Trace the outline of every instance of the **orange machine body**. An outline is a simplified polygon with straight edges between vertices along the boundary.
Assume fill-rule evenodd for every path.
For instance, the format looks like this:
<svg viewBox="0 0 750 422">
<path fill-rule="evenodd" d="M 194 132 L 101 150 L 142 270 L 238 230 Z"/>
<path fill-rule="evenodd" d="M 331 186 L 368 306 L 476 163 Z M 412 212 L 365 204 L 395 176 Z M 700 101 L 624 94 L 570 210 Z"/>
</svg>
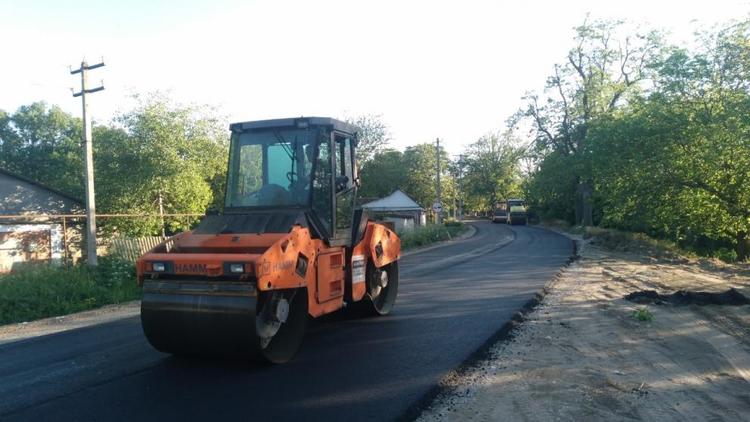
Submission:
<svg viewBox="0 0 750 422">
<path fill-rule="evenodd" d="M 363 299 L 366 293 L 365 277 L 367 267 L 380 268 L 400 259 L 400 240 L 391 229 L 369 220 L 360 241 L 352 247 L 345 246 L 331 247 L 324 240 L 312 238 L 309 229 L 294 224 L 289 233 L 199 235 L 189 232 L 178 234 L 154 248 L 139 259 L 136 266 L 139 285 L 147 279 L 158 278 L 160 274 L 154 270 L 154 264 L 159 263 L 171 278 L 201 279 L 252 286 L 255 293 L 283 289 L 306 288 L 308 295 L 308 311 L 311 316 L 316 317 L 336 311 L 344 306 L 345 300 L 358 301 Z M 242 273 L 232 272 L 232 266 L 241 265 Z M 217 291 L 217 295 L 227 293 Z M 351 292 L 350 298 L 345 292 Z"/>
</svg>

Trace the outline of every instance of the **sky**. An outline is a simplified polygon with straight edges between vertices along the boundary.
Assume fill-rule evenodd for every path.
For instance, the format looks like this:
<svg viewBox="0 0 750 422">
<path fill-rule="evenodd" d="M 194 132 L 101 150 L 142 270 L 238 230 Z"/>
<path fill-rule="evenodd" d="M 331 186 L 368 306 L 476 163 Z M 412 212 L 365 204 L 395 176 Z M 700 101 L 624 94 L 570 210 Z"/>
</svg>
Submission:
<svg viewBox="0 0 750 422">
<path fill-rule="evenodd" d="M 204 1 L 120 0 L 0 0 L 0 109 L 11 111 L 40 99 L 80 116 L 80 99 L 71 97 L 71 88 L 80 89 L 80 80 L 69 73 L 70 66 L 77 67 L 84 58 L 91 64 L 104 59 L 106 66 L 89 73 L 92 87 L 104 80 L 105 90 L 91 96 L 90 111 L 96 121 L 105 122 L 133 105 L 132 95 L 162 90 L 181 103 L 214 105 L 229 122 L 296 116 L 327 116 L 340 118 L 365 114 L 378 114 L 391 129 L 393 147 L 399 148 L 439 138 L 452 155 L 485 133 L 504 129 L 506 119 L 523 105 L 521 98 L 527 91 L 538 91 L 572 45 L 573 27 L 581 24 L 588 14 L 594 19 L 625 19 L 670 31 L 672 42 L 686 42 L 696 29 L 748 16 L 750 0 L 674 1 L 639 0 L 619 1 L 585 0 L 549 1 L 373 1 L 302 0 L 250 1 L 216 0 Z"/>
</svg>

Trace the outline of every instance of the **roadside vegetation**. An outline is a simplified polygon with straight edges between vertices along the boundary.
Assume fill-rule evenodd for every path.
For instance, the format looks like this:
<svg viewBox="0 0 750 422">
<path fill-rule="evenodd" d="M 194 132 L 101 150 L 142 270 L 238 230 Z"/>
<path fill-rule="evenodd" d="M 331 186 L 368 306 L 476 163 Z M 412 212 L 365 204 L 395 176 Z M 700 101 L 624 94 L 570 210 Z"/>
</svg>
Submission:
<svg viewBox="0 0 750 422">
<path fill-rule="evenodd" d="M 527 96 L 527 105 L 516 117 L 531 124 L 535 138 L 531 152 L 534 164 L 525 186 L 526 198 L 534 210 L 544 219 L 563 219 L 575 225 L 604 227 L 643 233 L 656 238 L 668 240 L 686 250 L 727 261 L 744 261 L 750 256 L 750 146 L 746 139 L 750 126 L 750 21 L 746 20 L 700 32 L 690 47 L 670 44 L 660 31 L 640 30 L 622 22 L 588 21 L 576 29 L 572 48 L 549 77 L 543 91 Z"/>
<path fill-rule="evenodd" d="M 640 253 L 654 257 L 672 259 L 683 257 L 688 258 L 697 256 L 692 251 L 682 248 L 674 242 L 667 240 L 652 237 L 644 233 L 624 231 L 610 228 L 598 227 L 572 226 L 568 221 L 551 219 L 543 221 L 543 225 L 559 229 L 569 233 L 581 235 L 585 239 L 590 240 L 592 244 L 598 245 L 614 251 Z"/>
<path fill-rule="evenodd" d="M 463 224 L 456 221 L 449 221 L 443 224 L 429 224 L 425 226 L 420 226 L 411 230 L 405 231 L 399 234 L 401 241 L 402 249 L 406 250 L 428 245 L 432 243 L 453 239 L 468 228 Z"/>
<path fill-rule="evenodd" d="M 84 264 L 75 265 L 70 267 L 40 264 L 10 274 L 0 275 L 0 324 L 14 323 L 67 314 L 133 300 L 140 298 L 141 293 L 135 282 L 135 270 L 132 262 L 110 257 L 103 257 L 97 267 L 90 267 Z"/>
</svg>

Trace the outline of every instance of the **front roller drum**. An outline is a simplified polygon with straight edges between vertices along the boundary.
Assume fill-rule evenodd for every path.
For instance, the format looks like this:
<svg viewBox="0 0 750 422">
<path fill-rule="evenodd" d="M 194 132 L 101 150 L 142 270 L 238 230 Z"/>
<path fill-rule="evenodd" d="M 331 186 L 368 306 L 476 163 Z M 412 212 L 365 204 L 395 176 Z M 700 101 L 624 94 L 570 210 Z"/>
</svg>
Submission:
<svg viewBox="0 0 750 422">
<path fill-rule="evenodd" d="M 200 356 L 228 356 L 244 358 L 261 357 L 273 363 L 283 363 L 292 358 L 298 350 L 303 338 L 307 320 L 307 297 L 305 289 L 269 292 L 257 296 L 244 294 L 229 294 L 212 288 L 212 292 L 201 291 L 175 283 L 147 283 L 144 287 L 144 294 L 141 306 L 141 320 L 144 333 L 150 344 L 159 351 L 177 355 Z"/>
</svg>

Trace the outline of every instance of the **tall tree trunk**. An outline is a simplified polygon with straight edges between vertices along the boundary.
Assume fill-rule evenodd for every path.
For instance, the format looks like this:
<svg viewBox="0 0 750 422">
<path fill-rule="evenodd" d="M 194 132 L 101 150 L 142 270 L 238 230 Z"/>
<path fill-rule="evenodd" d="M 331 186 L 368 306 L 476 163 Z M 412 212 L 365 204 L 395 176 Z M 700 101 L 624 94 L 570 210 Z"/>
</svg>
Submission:
<svg viewBox="0 0 750 422">
<path fill-rule="evenodd" d="M 576 206 L 576 224 L 584 226 L 593 226 L 593 221 L 592 190 L 590 181 L 582 181 L 577 185 Z"/>
<path fill-rule="evenodd" d="M 575 188 L 574 209 L 574 218 L 573 225 L 580 225 L 582 220 L 583 210 L 583 203 L 581 199 L 580 191 L 581 189 L 581 184 L 580 179 L 577 175 L 575 178 L 575 182 L 574 190 Z"/>
<path fill-rule="evenodd" d="M 736 250 L 738 261 L 743 261 L 747 260 L 750 256 L 750 234 L 746 231 L 741 231 L 737 233 L 736 238 L 737 241 Z"/>
</svg>

